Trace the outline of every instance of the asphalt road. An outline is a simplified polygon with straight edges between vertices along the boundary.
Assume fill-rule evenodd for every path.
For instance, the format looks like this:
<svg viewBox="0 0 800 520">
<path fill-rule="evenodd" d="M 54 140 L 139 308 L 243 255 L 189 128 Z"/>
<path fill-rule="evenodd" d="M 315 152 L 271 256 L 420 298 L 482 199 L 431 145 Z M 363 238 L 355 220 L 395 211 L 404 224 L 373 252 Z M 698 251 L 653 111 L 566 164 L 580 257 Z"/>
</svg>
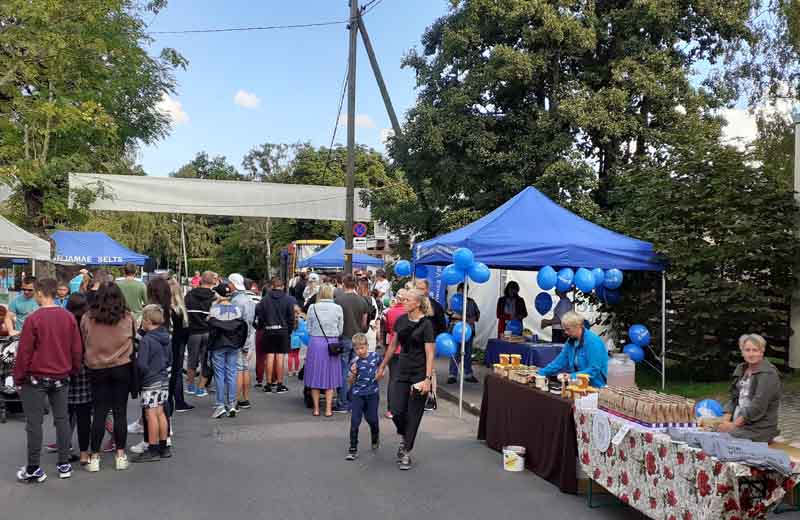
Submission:
<svg viewBox="0 0 800 520">
<path fill-rule="evenodd" d="M 372 454 L 366 424 L 362 425 L 362 454 L 356 462 L 345 462 L 349 417 L 341 414 L 329 419 L 312 417 L 302 404 L 299 385 L 292 381 L 289 395 L 255 393 L 253 408 L 232 419 L 211 420 L 211 398 L 192 398 L 199 408 L 176 417 L 174 457 L 167 461 L 132 465 L 128 471 L 115 472 L 111 454 L 105 454 L 100 474 L 90 474 L 76 466 L 72 479 L 58 480 L 54 454 L 43 454 L 43 466 L 49 477 L 43 484 L 21 484 L 15 480 L 16 467 L 24 463 L 25 445 L 24 423 L 19 415 L 0 428 L 0 519 L 31 520 L 172 519 L 177 520 L 288 519 L 353 520 L 366 519 L 469 519 L 542 518 L 579 520 L 624 519 L 642 518 L 632 510 L 616 507 L 588 510 L 582 497 L 566 495 L 529 472 L 511 474 L 502 470 L 500 455 L 476 440 L 477 418 L 468 415 L 458 420 L 453 406 L 442 402 L 438 411 L 425 416 L 415 452 L 415 467 L 409 472 L 398 471 L 393 458 L 398 442 L 390 421 L 381 419 L 383 446 Z M 45 417 L 46 442 L 55 440 L 51 418 Z M 129 445 L 141 440 L 139 435 L 130 435 Z"/>
</svg>

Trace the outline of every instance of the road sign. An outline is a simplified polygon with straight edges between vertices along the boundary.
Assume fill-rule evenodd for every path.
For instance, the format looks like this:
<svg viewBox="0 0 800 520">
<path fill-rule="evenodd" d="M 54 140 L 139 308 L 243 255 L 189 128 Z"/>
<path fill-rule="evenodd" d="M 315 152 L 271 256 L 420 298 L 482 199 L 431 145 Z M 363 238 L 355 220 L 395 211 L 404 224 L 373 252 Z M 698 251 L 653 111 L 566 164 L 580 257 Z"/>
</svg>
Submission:
<svg viewBox="0 0 800 520">
<path fill-rule="evenodd" d="M 364 237 L 367 235 L 368 229 L 367 225 L 363 223 L 356 223 L 353 227 L 353 233 L 354 237 Z"/>
<path fill-rule="evenodd" d="M 365 238 L 359 237 L 355 237 L 353 240 L 353 246 L 354 250 L 366 250 L 367 248 L 367 239 Z"/>
</svg>

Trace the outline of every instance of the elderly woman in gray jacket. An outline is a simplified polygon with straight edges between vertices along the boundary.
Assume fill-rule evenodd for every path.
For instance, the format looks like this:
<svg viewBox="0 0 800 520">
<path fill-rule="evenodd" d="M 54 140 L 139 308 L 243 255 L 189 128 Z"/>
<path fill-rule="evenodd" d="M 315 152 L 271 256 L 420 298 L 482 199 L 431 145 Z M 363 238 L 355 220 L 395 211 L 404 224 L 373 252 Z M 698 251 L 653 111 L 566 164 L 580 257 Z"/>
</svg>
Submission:
<svg viewBox="0 0 800 520">
<path fill-rule="evenodd" d="M 307 314 L 307 323 L 311 338 L 308 347 L 304 370 L 304 385 L 311 389 L 313 404 L 313 416 L 320 416 L 319 408 L 320 392 L 325 391 L 326 407 L 325 417 L 332 417 L 333 393 L 334 389 L 342 386 L 342 373 L 339 355 L 331 356 L 327 345 L 338 341 L 343 331 L 344 320 L 342 308 L 333 301 L 334 286 L 327 284 L 321 287 L 317 296 L 317 301 L 309 307 Z"/>
<path fill-rule="evenodd" d="M 754 333 L 740 337 L 740 348 L 745 362 L 737 366 L 733 374 L 734 378 L 730 388 L 730 401 L 726 407 L 727 421 L 720 424 L 717 430 L 728 433 L 735 437 L 762 442 L 769 442 L 779 435 L 778 424 L 779 403 L 782 390 L 779 373 L 776 367 L 764 358 L 766 347 L 766 340 L 761 336 Z"/>
</svg>

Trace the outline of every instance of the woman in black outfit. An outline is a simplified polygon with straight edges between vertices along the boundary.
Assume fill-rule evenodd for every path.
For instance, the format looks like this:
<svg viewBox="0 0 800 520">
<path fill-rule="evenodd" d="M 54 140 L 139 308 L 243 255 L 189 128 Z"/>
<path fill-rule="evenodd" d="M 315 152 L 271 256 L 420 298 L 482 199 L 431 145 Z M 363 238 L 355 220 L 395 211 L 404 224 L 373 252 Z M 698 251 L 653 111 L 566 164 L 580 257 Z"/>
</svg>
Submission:
<svg viewBox="0 0 800 520">
<path fill-rule="evenodd" d="M 169 401 L 174 404 L 174 411 L 181 413 L 191 410 L 195 407 L 187 403 L 184 396 L 183 377 L 184 354 L 188 338 L 188 316 L 181 285 L 174 278 L 168 281 L 171 292 L 172 355 L 173 364 L 170 376 L 169 390 L 170 394 Z"/>
<path fill-rule="evenodd" d="M 404 304 L 406 314 L 398 318 L 394 327 L 396 334 L 392 341 L 378 370 L 377 379 L 382 378 L 386 367 L 392 358 L 398 344 L 401 345 L 400 359 L 397 365 L 398 376 L 393 385 L 391 400 L 391 410 L 398 433 L 402 438 L 397 454 L 398 467 L 402 470 L 410 470 L 412 465 L 410 454 L 414 447 L 415 440 L 424 412 L 428 394 L 431 390 L 435 344 L 434 326 L 430 317 L 432 313 L 427 295 L 416 289 L 409 290 Z"/>
</svg>

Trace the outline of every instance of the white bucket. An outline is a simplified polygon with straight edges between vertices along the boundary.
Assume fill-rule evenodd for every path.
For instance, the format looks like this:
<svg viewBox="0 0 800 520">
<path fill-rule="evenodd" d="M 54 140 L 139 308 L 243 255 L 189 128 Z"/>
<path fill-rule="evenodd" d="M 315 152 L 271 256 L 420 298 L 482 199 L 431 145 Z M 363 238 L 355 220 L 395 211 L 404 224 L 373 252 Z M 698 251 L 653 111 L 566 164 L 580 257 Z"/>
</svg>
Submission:
<svg viewBox="0 0 800 520">
<path fill-rule="evenodd" d="M 524 469 L 524 465 L 526 449 L 520 446 L 505 446 L 503 449 L 503 466 L 506 471 L 515 472 L 522 472 Z"/>
</svg>

